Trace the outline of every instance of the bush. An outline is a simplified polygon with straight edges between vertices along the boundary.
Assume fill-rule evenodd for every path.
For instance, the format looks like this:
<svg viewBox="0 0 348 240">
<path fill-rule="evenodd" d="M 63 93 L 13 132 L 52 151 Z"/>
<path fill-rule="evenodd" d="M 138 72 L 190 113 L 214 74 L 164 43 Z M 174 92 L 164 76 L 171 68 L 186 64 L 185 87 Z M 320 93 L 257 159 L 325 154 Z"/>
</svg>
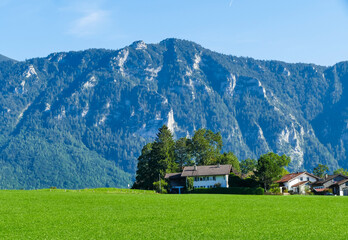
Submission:
<svg viewBox="0 0 348 240">
<path fill-rule="evenodd" d="M 259 187 L 257 188 L 237 187 L 231 187 L 229 188 L 198 188 L 194 189 L 192 193 L 203 194 L 238 194 L 257 195 L 263 195 L 264 193 L 264 189 Z"/>
<path fill-rule="evenodd" d="M 194 180 L 193 177 L 187 177 L 186 186 L 186 190 L 187 192 L 191 192 L 193 189 L 193 184 Z"/>
<path fill-rule="evenodd" d="M 281 192 L 279 186 L 279 184 L 275 183 L 274 183 L 270 185 L 271 189 L 270 187 L 269 192 L 273 193 L 274 194 L 280 194 Z"/>
<path fill-rule="evenodd" d="M 245 179 L 242 179 L 242 178 L 238 176 L 233 173 L 232 172 L 229 176 L 229 186 L 232 187 L 242 187 L 255 188 L 260 187 L 260 186 L 259 182 L 255 180 L 256 179 L 250 177 Z"/>
<path fill-rule="evenodd" d="M 167 193 L 167 190 L 168 184 L 165 180 L 161 180 L 161 181 L 154 182 L 153 184 L 154 190 L 158 192 L 159 193 L 165 193 L 163 194 Z"/>
</svg>

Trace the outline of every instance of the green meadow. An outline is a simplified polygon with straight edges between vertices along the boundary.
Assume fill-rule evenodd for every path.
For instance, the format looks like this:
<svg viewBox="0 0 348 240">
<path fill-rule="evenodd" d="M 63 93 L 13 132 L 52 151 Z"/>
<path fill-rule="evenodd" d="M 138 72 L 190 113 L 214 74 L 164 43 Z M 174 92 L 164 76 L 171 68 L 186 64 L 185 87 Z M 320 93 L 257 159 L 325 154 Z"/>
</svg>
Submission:
<svg viewBox="0 0 348 240">
<path fill-rule="evenodd" d="M 168 195 L 155 194 L 151 191 L 108 189 L 97 189 L 68 191 L 58 190 L 8 190 L 0 190 L 0 239 L 348 239 L 348 197 L 320 196 L 271 196 L 237 195 L 210 195 L 202 194 Z"/>
</svg>

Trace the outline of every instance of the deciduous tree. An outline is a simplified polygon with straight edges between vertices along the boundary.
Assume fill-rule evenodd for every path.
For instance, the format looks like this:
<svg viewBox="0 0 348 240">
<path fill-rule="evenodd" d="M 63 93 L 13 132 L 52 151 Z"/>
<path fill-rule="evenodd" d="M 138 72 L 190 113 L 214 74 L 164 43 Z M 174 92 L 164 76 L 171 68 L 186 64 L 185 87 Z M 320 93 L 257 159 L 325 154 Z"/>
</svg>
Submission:
<svg viewBox="0 0 348 240">
<path fill-rule="evenodd" d="M 261 183 L 263 183 L 264 187 L 265 190 L 269 189 L 269 186 L 276 180 L 280 178 L 283 172 L 284 167 L 289 166 L 287 165 L 291 162 L 291 158 L 285 155 L 280 156 L 272 152 L 267 153 L 261 156 L 258 160 L 255 173 Z"/>
<path fill-rule="evenodd" d="M 325 175 L 329 170 L 327 165 L 319 164 L 318 165 L 318 166 L 313 169 L 313 174 L 321 178 L 323 178 Z"/>
</svg>

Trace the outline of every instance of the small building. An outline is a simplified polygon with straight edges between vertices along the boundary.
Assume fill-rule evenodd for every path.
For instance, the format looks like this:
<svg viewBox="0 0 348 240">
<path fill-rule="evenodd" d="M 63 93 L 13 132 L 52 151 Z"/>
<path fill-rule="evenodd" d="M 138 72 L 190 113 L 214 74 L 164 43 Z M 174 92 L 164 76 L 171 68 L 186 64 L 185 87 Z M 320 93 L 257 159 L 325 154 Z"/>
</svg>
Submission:
<svg viewBox="0 0 348 240">
<path fill-rule="evenodd" d="M 341 174 L 337 174 L 335 175 L 326 175 L 324 179 L 320 179 L 320 180 L 312 184 L 313 189 L 316 194 L 322 194 L 328 191 L 332 191 L 333 194 L 341 196 L 348 196 L 348 176 L 346 176 Z"/>
<path fill-rule="evenodd" d="M 310 188 L 312 183 L 317 182 L 320 178 L 316 176 L 307 172 L 298 172 L 296 173 L 292 173 L 285 175 L 279 180 L 277 182 L 281 188 L 281 192 L 284 192 L 286 188 L 288 191 L 292 191 L 295 193 L 301 194 L 305 194 L 306 187 Z"/>
<path fill-rule="evenodd" d="M 184 167 L 181 177 L 192 177 L 193 179 L 193 187 L 196 188 L 213 188 L 217 186 L 227 188 L 229 187 L 228 180 L 229 175 L 232 169 L 232 165 L 224 165 L 216 164 L 218 165 L 198 166 L 190 166 Z"/>
<path fill-rule="evenodd" d="M 169 183 L 170 188 L 170 192 L 172 193 L 176 193 L 180 194 L 185 187 L 186 183 L 186 178 L 182 177 L 181 174 L 182 173 L 168 173 L 165 175 L 165 179 L 167 179 Z"/>
</svg>

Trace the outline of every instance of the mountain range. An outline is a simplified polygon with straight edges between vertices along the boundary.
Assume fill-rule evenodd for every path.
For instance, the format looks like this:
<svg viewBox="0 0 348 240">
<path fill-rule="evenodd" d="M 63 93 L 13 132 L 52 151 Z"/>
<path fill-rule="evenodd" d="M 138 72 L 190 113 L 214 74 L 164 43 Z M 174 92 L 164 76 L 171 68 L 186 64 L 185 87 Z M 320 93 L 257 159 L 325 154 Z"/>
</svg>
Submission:
<svg viewBox="0 0 348 240">
<path fill-rule="evenodd" d="M 271 151 L 292 157 L 289 171 L 311 170 L 319 163 L 328 165 L 331 171 L 340 167 L 348 168 L 347 150 L 348 146 L 348 62 L 341 62 L 329 67 L 310 64 L 258 60 L 216 53 L 190 41 L 175 39 L 167 39 L 157 44 L 149 44 L 139 41 L 119 50 L 91 49 L 83 51 L 54 53 L 44 58 L 36 58 L 17 62 L 0 56 L 0 188 L 17 188 L 29 189 L 55 186 L 61 188 L 124 187 L 133 182 L 138 157 L 143 145 L 155 138 L 158 128 L 166 124 L 176 137 L 192 136 L 196 129 L 205 128 L 222 134 L 225 151 L 233 151 L 239 159 L 258 158 L 261 154 Z"/>
</svg>

